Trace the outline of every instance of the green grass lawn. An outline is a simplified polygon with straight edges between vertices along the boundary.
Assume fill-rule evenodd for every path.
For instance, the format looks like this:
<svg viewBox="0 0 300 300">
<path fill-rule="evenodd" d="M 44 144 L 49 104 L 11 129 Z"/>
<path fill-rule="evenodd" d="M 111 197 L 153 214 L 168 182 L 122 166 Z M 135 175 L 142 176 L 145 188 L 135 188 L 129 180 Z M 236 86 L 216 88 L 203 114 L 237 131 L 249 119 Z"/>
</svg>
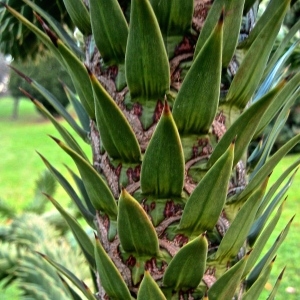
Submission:
<svg viewBox="0 0 300 300">
<path fill-rule="evenodd" d="M 61 138 L 52 125 L 36 112 L 30 101 L 24 100 L 20 101 L 19 117 L 16 121 L 11 119 L 13 103 L 11 99 L 5 99 L 0 99 L 0 198 L 14 205 L 17 211 L 21 212 L 23 209 L 33 197 L 33 191 L 36 180 L 41 172 L 46 169 L 42 161 L 36 153 L 37 150 L 42 154 L 61 172 L 68 178 L 70 178 L 63 164 L 66 164 L 75 170 L 75 166 L 71 159 L 47 136 L 52 135 Z M 266 299 L 270 290 L 274 284 L 278 275 L 284 266 L 287 267 L 284 278 L 279 290 L 278 299 L 300 299 L 300 266 L 298 262 L 300 258 L 300 254 L 299 250 L 300 244 L 300 216 L 296 215 L 293 224 L 286 241 L 278 251 L 278 255 L 273 268 L 272 275 L 260 299 Z M 300 204 L 299 200 L 300 188 L 300 176 L 298 173 L 295 178 L 287 200 L 283 214 L 270 240 L 266 244 L 269 249 L 280 232 L 285 226 L 293 215 L 300 211 Z M 292 155 L 284 159 L 272 174 L 270 184 L 275 181 L 289 165 L 297 159 L 300 155 Z M 60 187 L 54 197 L 60 202 L 67 203 L 69 202 L 67 194 Z M 80 141 L 81 146 L 90 154 L 89 146 Z M 18 299 L 9 297 L 5 299 Z M 291 288 L 295 289 L 292 293 L 288 291 L 293 291 Z"/>
<path fill-rule="evenodd" d="M 20 210 L 33 198 L 35 182 L 41 172 L 46 168 L 36 151 L 40 153 L 61 172 L 70 179 L 70 177 L 63 164 L 70 166 L 74 170 L 76 170 L 75 165 L 70 157 L 62 151 L 49 136 L 50 135 L 61 138 L 52 124 L 44 119 L 35 109 L 30 101 L 26 100 L 20 100 L 19 115 L 18 120 L 12 120 L 12 100 L 3 98 L 0 102 L 0 183 L 0 198 L 13 203 L 18 211 Z M 68 198 L 62 188 L 58 188 L 56 198 Z M 83 142 L 79 141 L 88 154 L 89 146 Z M 66 122 L 61 121 L 71 132 L 72 131 Z"/>
</svg>

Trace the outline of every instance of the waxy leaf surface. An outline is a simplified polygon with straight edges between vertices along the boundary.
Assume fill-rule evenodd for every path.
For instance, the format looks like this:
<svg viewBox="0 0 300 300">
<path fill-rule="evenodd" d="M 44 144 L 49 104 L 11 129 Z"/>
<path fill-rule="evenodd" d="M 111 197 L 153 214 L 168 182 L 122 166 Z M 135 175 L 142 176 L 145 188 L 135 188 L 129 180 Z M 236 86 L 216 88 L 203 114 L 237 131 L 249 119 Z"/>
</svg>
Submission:
<svg viewBox="0 0 300 300">
<path fill-rule="evenodd" d="M 154 228 L 149 218 L 146 213 L 138 202 L 124 189 L 123 189 L 120 196 L 118 210 L 118 230 L 120 241 L 122 247 L 126 252 L 133 253 L 137 256 L 150 256 L 150 257 L 158 255 L 159 250 L 158 243 L 158 239 Z"/>
<path fill-rule="evenodd" d="M 156 195 L 162 198 L 164 197 L 181 196 L 183 186 L 184 174 L 184 158 L 179 135 L 167 102 L 166 103 L 163 112 L 147 148 L 143 160 L 141 172 L 141 185 L 142 193 L 145 194 Z"/>
</svg>

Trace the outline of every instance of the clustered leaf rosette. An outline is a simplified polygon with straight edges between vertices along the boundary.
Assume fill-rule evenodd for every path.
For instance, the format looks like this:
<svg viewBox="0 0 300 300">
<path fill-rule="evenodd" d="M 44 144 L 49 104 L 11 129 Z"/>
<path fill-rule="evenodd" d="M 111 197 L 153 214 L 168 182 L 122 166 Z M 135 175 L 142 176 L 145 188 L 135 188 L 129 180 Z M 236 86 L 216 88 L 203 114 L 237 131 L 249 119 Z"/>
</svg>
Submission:
<svg viewBox="0 0 300 300">
<path fill-rule="evenodd" d="M 53 197 L 48 197 L 68 223 L 90 267 L 98 276 L 97 297 L 64 268 L 49 258 L 43 256 L 62 274 L 71 280 L 88 299 L 99 297 L 115 299 L 169 299 L 186 296 L 196 299 L 231 299 L 237 295 L 242 299 L 256 299 L 265 285 L 274 262 L 274 258 L 290 227 L 289 223 L 262 259 L 256 263 L 281 214 L 283 197 L 293 177 L 275 194 L 281 184 L 299 164 L 299 159 L 267 190 L 269 176 L 276 165 L 300 140 L 300 135 L 296 136 L 270 157 L 270 151 L 291 106 L 299 95 L 299 73 L 292 78 L 284 78 L 282 60 L 268 60 L 277 35 L 289 5 L 289 0 L 271 0 L 268 7 L 245 40 L 240 42 L 240 27 L 255 1 L 214 0 L 200 34 L 192 25 L 194 1 L 182 1 L 134 0 L 130 2 L 113 0 L 105 1 L 90 0 L 89 10 L 81 0 L 63 0 L 73 22 L 83 34 L 93 40 L 100 53 L 99 67 L 102 74 L 97 74 L 95 66 L 84 66 L 80 57 L 40 10 L 36 10 L 43 18 L 37 15 L 45 33 L 7 4 L 6 9 L 23 24 L 36 34 L 69 72 L 81 104 L 75 101 L 79 120 L 90 118 L 91 126 L 89 133 L 83 120 L 80 128 L 69 119 L 70 124 L 87 143 L 94 129 L 100 136 L 97 150 L 101 158 L 99 169 L 92 165 L 72 135 L 43 108 L 36 99 L 31 99 L 56 127 L 64 140 L 52 138 L 74 161 L 81 176 L 71 173 L 84 197 L 79 197 L 65 178 L 42 156 L 43 161 L 71 197 L 86 221 L 95 231 L 95 242 L 91 240 L 79 223 Z M 277 115 L 275 125 L 266 139 L 250 156 L 246 170 L 248 146 Z M 193 41 L 188 53 L 178 51 L 185 38 Z M 112 73 L 113 89 L 100 77 Z M 239 68 L 230 74 L 232 62 L 238 62 Z M 43 88 L 32 80 L 28 79 L 41 93 Z M 278 287 L 277 283 L 270 296 L 272 300 Z M 131 179 L 133 170 L 137 170 L 135 180 Z M 279 209 L 271 219 L 272 213 L 279 204 Z M 35 9 L 31 1 L 25 0 L 27 4 Z M 63 110 L 66 120 L 70 116 Z M 130 22 L 127 13 L 130 9 Z M 54 100 L 48 92 L 48 98 Z"/>
</svg>

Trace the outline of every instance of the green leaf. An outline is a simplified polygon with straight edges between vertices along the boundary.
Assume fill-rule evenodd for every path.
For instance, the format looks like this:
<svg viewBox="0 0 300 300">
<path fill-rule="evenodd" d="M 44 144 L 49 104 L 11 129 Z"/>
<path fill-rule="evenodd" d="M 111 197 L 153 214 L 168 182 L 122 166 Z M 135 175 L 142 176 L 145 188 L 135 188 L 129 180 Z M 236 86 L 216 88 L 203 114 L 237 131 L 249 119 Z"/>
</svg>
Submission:
<svg viewBox="0 0 300 300">
<path fill-rule="evenodd" d="M 186 234 L 190 236 L 197 235 L 207 230 L 209 231 L 213 229 L 217 222 L 224 205 L 226 199 L 229 180 L 232 172 L 232 164 L 234 153 L 234 144 L 231 144 L 224 154 L 217 161 L 206 174 L 199 183 L 191 195 L 186 204 L 183 213 L 178 229 L 179 232 L 183 231 Z"/>
<path fill-rule="evenodd" d="M 259 31 L 257 36 L 246 54 L 241 65 L 238 70 L 233 80 L 227 95 L 226 98 L 227 102 L 240 108 L 244 108 L 252 96 L 256 89 L 262 76 L 269 56 L 283 19 L 288 8 L 290 0 L 284 0 L 277 6 L 276 11 L 271 18 L 268 16 L 268 23 Z"/>
<path fill-rule="evenodd" d="M 285 109 L 286 113 L 287 111 L 296 99 L 294 99 L 292 95 L 295 90 L 299 85 L 300 79 L 300 73 L 298 73 L 287 83 L 277 95 L 272 105 L 267 109 L 265 113 L 264 118 L 261 119 L 258 126 L 254 137 L 260 136 L 262 132 L 278 112 L 280 108 L 284 105 L 285 105 Z M 294 95 L 298 93 L 296 91 Z M 284 112 L 281 113 L 284 114 Z"/>
<path fill-rule="evenodd" d="M 86 190 L 83 182 L 81 178 L 73 171 L 67 166 L 65 165 L 73 179 L 81 195 L 87 209 L 94 217 L 96 214 L 96 213 L 95 209 L 90 200 Z"/>
<path fill-rule="evenodd" d="M 269 24 L 271 20 L 270 16 L 274 16 L 278 10 L 279 7 L 282 6 L 281 9 L 286 6 L 286 4 L 290 1 L 274 0 L 270 0 L 263 13 L 257 20 L 257 21 L 254 27 L 250 32 L 248 38 L 243 41 L 239 46 L 240 48 L 244 48 L 248 49 L 258 37 L 259 35 L 265 27 Z"/>
<path fill-rule="evenodd" d="M 177 291 L 182 290 L 183 291 L 196 288 L 200 282 L 203 276 L 204 272 L 206 268 L 206 263 L 208 244 L 204 233 L 198 237 L 193 240 L 182 247 L 173 258 L 167 268 L 163 278 L 163 285 L 167 287 L 172 287 L 172 289 Z"/>
<path fill-rule="evenodd" d="M 90 121 L 89 117 L 86 111 L 81 103 L 78 99 L 77 95 L 71 91 L 71 90 L 66 84 L 62 83 L 64 90 L 67 96 L 69 101 L 72 105 L 81 124 L 85 131 L 88 132 L 90 131 L 90 126 L 89 128 Z"/>
<path fill-rule="evenodd" d="M 213 32 L 197 56 L 183 82 L 175 101 L 172 112 L 177 126 L 180 133 L 207 133 L 216 114 L 219 100 L 221 75 L 222 38 L 223 26 L 223 15 L 222 15 Z"/>
<path fill-rule="evenodd" d="M 262 151 L 261 152 L 257 158 L 256 164 L 249 177 L 249 180 L 251 180 L 262 166 L 264 165 L 269 157 L 272 150 L 275 142 L 278 136 L 283 128 L 284 127 L 289 115 L 289 111 L 288 113 L 284 112 L 286 111 L 282 109 L 278 116 L 274 125 L 264 142 Z"/>
<path fill-rule="evenodd" d="M 79 155 L 74 151 L 59 140 L 52 137 L 57 144 L 72 158 L 76 165 L 79 171 L 87 192 L 92 203 L 96 210 L 102 211 L 108 215 L 112 220 L 116 220 L 117 214 L 117 207 L 116 202 L 110 190 L 107 185 L 102 178 L 93 167 L 89 162 Z"/>
<path fill-rule="evenodd" d="M 88 73 L 84 65 L 71 51 L 71 50 L 66 47 L 60 39 L 58 39 L 53 42 L 56 43 L 58 49 L 64 60 L 72 80 L 77 93 L 78 93 L 81 102 L 91 119 L 95 119 L 95 111 L 94 104 L 93 93 Z"/>
<path fill-rule="evenodd" d="M 32 98 L 31 100 L 37 108 L 42 114 L 45 117 L 49 119 L 60 134 L 69 147 L 71 148 L 77 153 L 83 157 L 87 160 L 88 159 L 86 155 L 80 146 L 70 133 L 63 127 L 41 103 L 35 99 Z"/>
<path fill-rule="evenodd" d="M 245 267 L 244 272 L 242 278 L 246 277 L 253 267 L 260 256 L 267 242 L 275 228 L 280 218 L 283 208 L 284 203 L 282 203 L 273 219 L 271 220 L 265 229 L 261 234 L 256 242 L 255 241 L 254 247 L 252 251 L 249 256 L 249 258 Z"/>
<path fill-rule="evenodd" d="M 146 213 L 138 202 L 123 188 L 119 199 L 118 216 L 118 230 L 120 241 L 122 247 L 126 252 L 133 253 L 139 257 L 144 256 L 151 256 L 149 257 L 157 256 L 159 251 L 158 243 L 158 239 L 154 228 L 149 218 Z"/>
<path fill-rule="evenodd" d="M 93 294 L 90 290 L 84 283 L 84 282 L 79 279 L 71 272 L 63 266 L 59 264 L 54 261 L 49 257 L 41 253 L 37 252 L 40 255 L 55 268 L 62 274 L 68 278 L 86 297 L 87 299 L 92 300 L 97 300 Z"/>
<path fill-rule="evenodd" d="M 288 233 L 289 229 L 294 218 L 294 216 L 289 222 L 282 232 L 280 233 L 275 242 L 265 255 L 263 257 L 260 261 L 254 268 L 250 274 L 247 279 L 247 287 L 250 288 L 260 275 L 264 268 L 269 264 L 276 253 L 278 249 L 286 237 Z"/>
<path fill-rule="evenodd" d="M 291 185 L 292 181 L 292 180 L 294 176 L 292 176 L 286 184 L 280 191 L 276 196 L 271 203 L 264 212 L 253 224 L 248 236 L 248 240 L 250 245 L 253 245 L 258 236 L 262 230 L 267 221 L 268 221 L 269 217 L 278 204 L 281 200 L 284 195 Z M 265 201 L 261 202 L 264 203 L 264 202 Z"/>
<path fill-rule="evenodd" d="M 256 4 L 254 3 L 258 0 L 245 0 L 244 11 L 244 15 L 246 15 L 249 10 Z"/>
<path fill-rule="evenodd" d="M 103 248 L 97 236 L 96 235 L 95 252 L 95 256 L 97 269 L 101 281 L 101 285 L 102 285 L 106 293 L 111 299 L 130 300 L 131 296 L 127 286 L 122 277 L 119 271 Z"/>
<path fill-rule="evenodd" d="M 251 287 L 247 292 L 243 294 L 243 300 L 248 300 L 259 299 L 259 297 L 267 282 L 269 278 L 272 268 L 274 262 L 276 257 L 275 257 L 270 264 L 266 267 L 262 273 Z"/>
<path fill-rule="evenodd" d="M 82 215 L 89 225 L 93 228 L 95 227 L 94 222 L 93 224 L 94 219 L 94 215 L 89 211 L 86 209 L 81 200 L 70 184 L 60 172 L 50 164 L 48 160 L 38 152 L 37 151 L 38 154 L 41 158 L 48 169 L 53 175 L 74 202 Z"/>
<path fill-rule="evenodd" d="M 277 279 L 277 280 L 272 290 L 272 291 L 268 297 L 267 300 L 275 300 L 275 297 L 276 295 L 281 282 L 282 282 L 283 275 L 285 270 L 285 267 L 281 272 Z"/>
<path fill-rule="evenodd" d="M 127 46 L 125 61 L 126 75 L 128 85 L 131 97 L 134 101 L 141 101 L 163 99 L 170 86 L 170 75 L 168 57 L 164 45 L 159 26 L 149 1 L 147 0 L 133 0 L 131 4 L 131 13 Z"/>
<path fill-rule="evenodd" d="M 64 62 L 56 47 L 53 44 L 51 40 L 47 35 L 31 22 L 25 18 L 22 14 L 18 12 L 11 7 L 5 4 L 4 5 L 9 13 L 10 13 L 31 31 L 40 39 L 43 44 L 45 44 L 52 54 L 56 55 L 55 56 L 60 62 L 63 66 L 65 66 Z"/>
<path fill-rule="evenodd" d="M 160 0 L 150 0 L 153 10 L 154 11 L 162 33 L 164 37 L 173 36 L 180 36 L 182 39 L 182 35 L 190 31 L 191 27 L 193 10 L 193 0 L 188 0 L 183 2 L 180 0 L 169 0 L 161 2 Z"/>
<path fill-rule="evenodd" d="M 167 102 L 165 104 L 163 112 L 144 155 L 141 172 L 141 185 L 142 193 L 145 194 L 156 195 L 160 197 L 181 196 L 184 180 L 184 157 L 179 135 Z"/>
<path fill-rule="evenodd" d="M 300 19 L 286 34 L 284 38 L 268 62 L 267 66 L 264 72 L 264 75 L 268 74 L 271 70 L 275 64 L 279 59 L 282 54 L 282 53 L 286 51 L 286 48 L 289 42 L 295 34 L 299 31 L 300 27 Z"/>
<path fill-rule="evenodd" d="M 70 36 L 59 22 L 44 10 L 42 9 L 37 5 L 33 2 L 28 0 L 23 0 L 23 2 L 24 2 L 45 19 L 55 31 L 63 41 L 65 43 L 79 56 L 83 56 L 84 55 L 80 48 L 77 45 L 72 37 Z"/>
<path fill-rule="evenodd" d="M 92 33 L 90 19 L 89 13 L 83 1 L 81 0 L 63 0 L 64 3 L 68 13 L 76 27 L 85 35 L 88 35 Z"/>
<path fill-rule="evenodd" d="M 189 33 L 191 29 L 192 20 L 194 7 L 194 0 L 184 0 L 186 1 L 176 0 L 161 1 L 159 0 L 150 0 L 153 10 L 154 11 L 161 30 L 167 51 L 169 57 L 173 57 L 176 47 L 182 40 L 184 35 Z"/>
<path fill-rule="evenodd" d="M 149 272 L 150 271 L 145 271 L 143 279 L 140 285 L 138 293 L 137 300 L 143 300 L 147 299 L 148 300 L 166 300 L 166 298 L 160 289 L 157 284 L 151 276 Z"/>
<path fill-rule="evenodd" d="M 267 204 L 273 196 L 274 194 L 282 183 L 295 168 L 299 167 L 300 163 L 300 159 L 299 159 L 296 161 L 285 170 L 276 181 L 270 188 L 259 208 L 257 213 L 256 217 L 259 217 L 263 212 Z M 298 170 L 294 171 L 297 172 L 297 171 Z"/>
<path fill-rule="evenodd" d="M 212 32 L 214 27 L 217 22 L 220 15 L 223 9 L 224 17 L 223 42 L 222 45 L 222 67 L 227 67 L 234 53 L 238 40 L 240 27 L 242 19 L 242 15 L 244 0 L 233 0 L 229 1 L 221 0 L 217 0 L 213 2 L 212 6 L 209 10 L 209 12 L 199 36 L 196 46 L 194 57 L 196 57 L 208 39 Z"/>
<path fill-rule="evenodd" d="M 293 138 L 289 141 L 276 152 L 261 168 L 248 184 L 244 190 L 239 194 L 232 198 L 236 201 L 243 201 L 248 198 L 251 193 L 258 187 L 262 180 L 263 180 L 269 175 L 278 163 L 296 144 L 300 142 L 300 134 Z"/>
<path fill-rule="evenodd" d="M 92 268 L 96 267 L 95 266 L 94 251 L 94 246 L 86 232 L 84 231 L 82 227 L 73 216 L 72 216 L 54 199 L 50 196 L 45 194 L 45 195 L 51 202 L 61 214 L 68 224 L 72 232 L 82 251 L 85 257 Z"/>
<path fill-rule="evenodd" d="M 90 11 L 92 28 L 95 41 L 97 47 L 100 52 L 101 56 L 106 64 L 110 65 L 119 64 L 124 62 L 125 56 L 128 32 L 128 26 L 119 4 L 117 0 L 105 0 L 107 1 L 90 0 Z"/>
<path fill-rule="evenodd" d="M 45 97 L 45 98 L 58 112 L 69 124 L 80 137 L 85 141 L 87 140 L 87 132 L 80 127 L 66 109 L 57 98 L 40 84 L 31 78 L 27 76 L 12 66 L 9 67 L 12 69 L 21 77 L 43 96 Z M 25 95 L 29 97 L 30 99 L 34 99 L 33 98 L 30 94 L 25 91 Z M 20 90 L 23 92 L 24 94 L 24 90 Z"/>
<path fill-rule="evenodd" d="M 71 294 L 72 300 L 82 300 L 80 296 L 78 294 L 68 283 L 62 276 L 58 274 L 58 275 L 64 286 L 69 292 L 70 296 Z"/>
<path fill-rule="evenodd" d="M 257 209 L 264 195 L 267 185 L 269 177 L 263 183 L 260 188 L 258 188 L 241 208 L 225 234 L 217 250 L 215 259 L 221 262 L 225 262 L 237 255 L 240 249 L 244 243 L 246 239 L 256 214 Z"/>
<path fill-rule="evenodd" d="M 287 70 L 286 65 L 287 60 L 290 58 L 297 45 L 300 43 L 300 41 L 297 42 L 299 43 L 295 43 L 291 45 L 277 62 L 275 62 L 273 67 L 271 70 L 262 81 L 260 85 L 253 98 L 254 103 L 257 99 L 258 99 L 262 97 L 265 93 L 269 91 L 271 87 L 275 85 L 279 80 L 283 78 Z"/>
<path fill-rule="evenodd" d="M 246 254 L 243 258 L 227 271 L 216 281 L 208 291 L 208 296 L 209 300 L 232 299 L 234 295 L 237 288 L 240 284 L 241 277 L 248 258 L 250 254 Z"/>
<path fill-rule="evenodd" d="M 89 73 L 94 94 L 97 124 L 103 145 L 109 156 L 114 159 L 120 159 L 125 162 L 138 163 L 141 159 L 141 154 L 139 145 L 134 133 L 127 120 L 118 106 L 101 85 L 93 73 Z"/>
<path fill-rule="evenodd" d="M 243 13 L 243 9 L 245 0 L 232 0 L 228 1 L 223 1 L 225 9 L 224 16 L 224 27 L 223 42 L 222 61 L 222 65 L 225 69 L 230 62 L 235 51 L 240 33 L 240 29 L 242 21 Z"/>
<path fill-rule="evenodd" d="M 236 164 L 241 158 L 249 144 L 261 119 L 262 119 L 267 108 L 273 103 L 274 99 L 277 94 L 283 87 L 285 83 L 283 80 L 281 83 L 261 99 L 252 105 L 240 115 L 240 116 L 229 128 L 223 136 L 220 141 L 217 145 L 209 159 L 208 165 L 212 165 L 223 153 L 223 149 L 227 148 L 236 136 L 235 155 L 233 165 L 235 166 Z"/>
</svg>

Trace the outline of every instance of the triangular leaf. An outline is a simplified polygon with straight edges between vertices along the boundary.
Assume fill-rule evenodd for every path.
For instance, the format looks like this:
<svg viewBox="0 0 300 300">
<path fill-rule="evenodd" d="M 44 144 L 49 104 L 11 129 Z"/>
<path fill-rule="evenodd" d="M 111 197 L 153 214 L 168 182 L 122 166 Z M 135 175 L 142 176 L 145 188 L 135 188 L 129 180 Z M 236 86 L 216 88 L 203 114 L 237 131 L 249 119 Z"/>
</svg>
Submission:
<svg viewBox="0 0 300 300">
<path fill-rule="evenodd" d="M 202 233 L 207 230 L 212 230 L 216 224 L 223 208 L 226 199 L 229 180 L 231 175 L 233 157 L 234 155 L 234 144 L 232 144 L 220 158 L 211 168 L 201 180 L 188 200 L 185 207 L 178 229 L 180 232 L 182 231 L 189 236 Z"/>
<path fill-rule="evenodd" d="M 93 252 L 94 247 L 89 237 L 82 227 L 73 216 L 72 216 L 54 199 L 50 196 L 45 194 L 45 195 L 52 203 L 61 214 L 68 224 L 72 232 L 82 251 L 85 257 L 92 268 L 94 268 L 96 264 L 95 262 L 94 255 L 94 250 Z"/>
<path fill-rule="evenodd" d="M 238 212 L 235 218 L 227 231 L 220 244 L 217 251 L 216 255 L 216 260 L 221 261 L 228 261 L 232 258 L 237 255 L 240 249 L 244 243 L 247 237 L 249 231 L 253 222 L 258 207 L 263 196 L 265 192 L 268 181 L 268 178 L 261 186 L 257 191 L 255 191 L 247 201 L 241 208 Z"/>
<path fill-rule="evenodd" d="M 258 35 L 244 57 L 243 61 L 236 74 L 229 89 L 226 99 L 229 103 L 240 108 L 244 108 L 254 93 L 261 78 L 276 37 L 280 28 L 281 24 L 289 5 L 290 0 L 284 0 L 277 6 L 276 11 L 272 16 L 272 18 L 268 18 L 268 23 L 259 31 Z"/>
<path fill-rule="evenodd" d="M 117 0 L 108 0 L 102 1 L 94 0 L 90 0 L 90 11 L 93 34 L 97 47 L 101 54 L 101 56 L 106 64 L 111 65 L 122 63 L 124 62 L 128 32 L 128 26 L 119 4 Z M 115 20 L 112 23 L 111 20 Z"/>
<path fill-rule="evenodd" d="M 132 299 L 130 293 L 119 271 L 114 264 L 109 256 L 105 251 L 102 246 L 99 240 L 96 235 L 95 250 L 95 256 L 97 269 L 101 281 L 101 285 L 104 289 L 107 295 L 113 299 L 128 300 Z"/>
<path fill-rule="evenodd" d="M 246 263 L 248 258 L 249 254 L 245 256 L 238 262 L 221 276 L 212 286 L 208 291 L 208 296 L 209 300 L 232 299 L 238 286 L 239 286 L 241 277 Z"/>
<path fill-rule="evenodd" d="M 142 193 L 145 194 L 155 195 L 161 197 L 181 196 L 184 178 L 184 160 L 182 148 L 179 135 L 167 102 L 165 102 L 165 106 L 159 122 L 146 150 L 142 164 L 141 175 L 141 185 Z"/>
<path fill-rule="evenodd" d="M 101 136 L 101 140 L 105 149 L 110 157 L 114 159 L 120 159 L 125 162 L 129 162 L 133 163 L 140 162 L 141 154 L 139 145 L 134 133 L 127 120 L 120 109 L 106 91 L 100 84 L 96 77 L 91 73 L 89 73 L 94 94 L 97 125 Z"/>
<path fill-rule="evenodd" d="M 128 252 L 133 253 L 138 256 L 150 256 L 150 257 L 158 255 L 159 250 L 158 243 L 158 239 L 154 228 L 149 218 L 146 213 L 141 206 L 124 188 L 121 193 L 119 201 L 118 214 L 118 231 L 121 245 L 124 251 Z"/>
<path fill-rule="evenodd" d="M 150 3 L 148 0 L 133 0 L 131 3 L 131 13 L 125 63 L 127 81 L 131 97 L 135 101 L 141 101 L 163 99 L 165 93 L 169 90 L 170 82 L 170 75 L 168 58 L 167 56 L 159 26 Z"/>
<path fill-rule="evenodd" d="M 275 88 L 266 95 L 260 100 L 252 105 L 240 115 L 240 116 L 230 127 L 223 136 L 220 141 L 217 145 L 209 159 L 208 165 L 212 165 L 223 153 L 224 149 L 229 146 L 232 140 L 236 137 L 235 150 L 235 155 L 233 165 L 235 166 L 238 161 L 240 160 L 251 140 L 260 121 L 264 115 L 266 109 L 270 106 L 278 92 L 283 88 L 285 82 L 283 81 Z"/>
<path fill-rule="evenodd" d="M 90 199 L 92 203 L 96 210 L 100 210 L 107 214 L 112 220 L 115 220 L 117 216 L 117 207 L 116 202 L 110 190 L 107 185 L 102 178 L 88 161 L 86 160 L 64 144 L 60 140 L 53 138 L 58 145 L 73 159 L 80 173 L 86 189 Z"/>
<path fill-rule="evenodd" d="M 90 19 L 89 13 L 86 6 L 85 7 L 84 1 L 80 0 L 63 0 L 65 6 L 67 10 L 67 11 L 76 27 L 78 27 L 81 32 L 86 35 L 88 35 L 92 33 Z"/>
<path fill-rule="evenodd" d="M 213 32 L 197 56 L 183 82 L 175 101 L 172 112 L 177 126 L 180 133 L 207 133 L 215 116 L 218 106 L 220 90 L 219 89 L 221 78 L 222 35 L 223 31 L 223 15 L 222 15 Z"/>
<path fill-rule="evenodd" d="M 145 271 L 143 279 L 140 285 L 138 293 L 137 300 L 146 300 L 144 299 L 151 300 L 166 300 L 166 298 L 160 289 L 157 284 L 151 276 L 148 271 Z"/>
<path fill-rule="evenodd" d="M 192 288 L 196 288 L 200 282 L 206 268 L 206 263 L 208 244 L 204 233 L 198 237 L 193 240 L 182 247 L 173 258 L 167 268 L 163 278 L 163 285 L 167 287 L 172 287 L 172 289 L 177 291 L 182 290 L 184 291 Z"/>
</svg>

